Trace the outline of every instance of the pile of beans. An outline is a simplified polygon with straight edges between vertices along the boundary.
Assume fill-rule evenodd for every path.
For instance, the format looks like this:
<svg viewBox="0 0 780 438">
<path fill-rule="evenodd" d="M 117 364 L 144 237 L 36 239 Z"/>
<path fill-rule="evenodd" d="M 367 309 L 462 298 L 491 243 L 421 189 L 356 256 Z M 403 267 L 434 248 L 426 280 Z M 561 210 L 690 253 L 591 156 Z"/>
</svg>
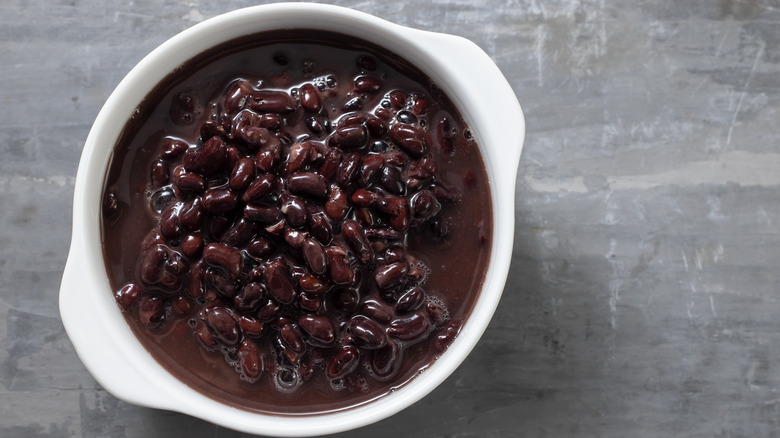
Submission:
<svg viewBox="0 0 780 438">
<path fill-rule="evenodd" d="M 322 372 L 335 389 L 365 385 L 361 372 L 385 382 L 397 373 L 407 347 L 428 338 L 439 353 L 446 349 L 460 329 L 461 321 L 450 318 L 445 299 L 425 287 L 429 268 L 408 246 L 411 231 L 434 244 L 447 244 L 448 212 L 460 203 L 460 195 L 440 177 L 436 157 L 453 155 L 454 137 L 463 133 L 457 121 L 433 111 L 438 104 L 424 93 L 385 89 L 372 57 L 360 56 L 356 62 L 361 72 L 349 83 L 339 83 L 328 74 L 292 84 L 235 78 L 201 112 L 185 93 L 174 98 L 170 116 L 180 124 L 198 123 L 199 136 L 195 143 L 171 136 L 163 138 L 149 172 L 147 204 L 155 225 L 143 241 L 137 276 L 114 293 L 120 307 L 153 331 L 172 319 L 185 318 L 203 349 L 220 353 L 247 383 L 270 372 L 278 390 L 290 391 Z M 104 217 L 109 221 L 122 212 L 115 193 L 108 189 L 105 196 Z M 365 100 L 378 96 L 380 104 L 364 111 Z"/>
</svg>

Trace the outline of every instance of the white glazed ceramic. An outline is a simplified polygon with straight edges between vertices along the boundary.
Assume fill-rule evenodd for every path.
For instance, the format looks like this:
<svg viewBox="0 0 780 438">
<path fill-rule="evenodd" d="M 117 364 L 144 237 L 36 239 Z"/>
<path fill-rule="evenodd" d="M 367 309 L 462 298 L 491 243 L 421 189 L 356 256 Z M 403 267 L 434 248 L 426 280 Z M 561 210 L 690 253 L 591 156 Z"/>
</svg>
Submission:
<svg viewBox="0 0 780 438">
<path fill-rule="evenodd" d="M 86 141 L 78 170 L 74 195 L 72 242 L 60 289 L 60 311 L 65 328 L 80 358 L 99 384 L 116 397 L 133 404 L 185 413 L 232 429 L 255 434 L 282 436 L 307 436 L 331 433 L 356 428 L 388 417 L 418 401 L 446 379 L 467 356 L 485 330 L 497 306 L 506 281 L 512 252 L 514 225 L 514 186 L 525 130 L 524 116 L 511 87 L 492 60 L 472 42 L 459 37 L 410 29 L 349 9 L 321 4 L 290 3 L 251 7 L 209 19 L 171 38 L 142 60 L 124 79 L 110 96 L 97 117 Z M 307 28 L 342 32 L 373 42 L 405 57 L 435 81 L 454 101 L 471 127 L 482 149 L 490 180 L 494 213 L 494 236 L 487 278 L 475 309 L 451 347 L 425 372 L 392 394 L 362 406 L 334 413 L 309 416 L 285 416 L 257 414 L 223 405 L 196 392 L 165 371 L 134 337 L 114 300 L 102 260 L 100 229 L 100 212 L 102 185 L 113 147 L 123 127 L 141 99 L 172 70 L 204 50 L 234 38 L 263 31 L 282 28 Z"/>
</svg>

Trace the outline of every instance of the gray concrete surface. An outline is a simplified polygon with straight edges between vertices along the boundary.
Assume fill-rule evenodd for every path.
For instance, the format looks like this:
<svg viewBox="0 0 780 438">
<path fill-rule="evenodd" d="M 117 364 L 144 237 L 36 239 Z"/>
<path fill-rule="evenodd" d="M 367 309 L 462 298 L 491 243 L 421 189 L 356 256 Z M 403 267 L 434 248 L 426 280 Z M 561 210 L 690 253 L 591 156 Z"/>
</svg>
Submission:
<svg viewBox="0 0 780 438">
<path fill-rule="evenodd" d="M 780 4 L 775 0 L 612 1 L 600 0 L 412 1 L 346 0 L 337 2 L 405 25 L 466 36 L 485 49 L 504 71 L 526 111 L 528 132 L 517 185 L 517 225 L 512 267 L 502 303 L 483 340 L 456 373 L 426 399 L 391 418 L 343 437 L 515 436 L 652 437 L 755 437 L 780 435 L 780 27 Z M 0 3 L 0 319 L 0 437 L 233 437 L 242 435 L 180 414 L 135 407 L 112 397 L 96 384 L 77 358 L 60 322 L 57 306 L 58 287 L 69 244 L 71 201 L 77 162 L 90 125 L 108 94 L 137 61 L 165 39 L 201 20 L 255 2 L 47 0 L 7 1 Z"/>
</svg>

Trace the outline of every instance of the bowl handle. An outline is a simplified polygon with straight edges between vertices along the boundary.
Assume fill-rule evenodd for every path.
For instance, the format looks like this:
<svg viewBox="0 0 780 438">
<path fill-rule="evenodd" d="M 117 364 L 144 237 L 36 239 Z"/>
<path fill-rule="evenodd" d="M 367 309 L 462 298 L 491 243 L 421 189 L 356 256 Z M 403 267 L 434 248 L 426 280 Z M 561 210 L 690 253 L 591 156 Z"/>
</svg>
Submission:
<svg viewBox="0 0 780 438">
<path fill-rule="evenodd" d="M 127 351 L 120 343 L 115 341 L 115 335 L 103 321 L 105 308 L 95 301 L 86 299 L 89 295 L 79 292 L 85 290 L 108 290 L 106 285 L 100 285 L 100 279 L 93 273 L 89 271 L 88 266 L 97 266 L 84 259 L 88 253 L 84 245 L 74 238 L 63 274 L 59 298 L 60 313 L 64 327 L 81 361 L 100 385 L 108 392 L 120 399 L 137 405 L 162 409 L 166 409 L 154 382 L 149 381 L 129 360 Z M 107 293 L 106 298 L 112 301 L 112 295 Z"/>
<path fill-rule="evenodd" d="M 465 79 L 466 83 L 479 85 L 457 91 L 471 94 L 472 100 L 486 104 L 486 107 L 502 109 L 487 113 L 470 112 L 468 107 L 460 109 L 472 118 L 481 120 L 480 126 L 487 126 L 486 132 L 477 133 L 478 137 L 499 136 L 498 144 L 504 145 L 500 152 L 500 159 L 492 159 L 491 163 L 496 169 L 501 178 L 501 186 L 513 192 L 525 136 L 525 118 L 521 107 L 509 82 L 489 55 L 473 42 L 461 36 L 411 29 L 415 34 L 414 41 L 422 45 L 434 60 L 440 60 L 438 68 L 454 71 L 456 75 Z M 491 138 L 488 142 L 495 143 Z"/>
</svg>

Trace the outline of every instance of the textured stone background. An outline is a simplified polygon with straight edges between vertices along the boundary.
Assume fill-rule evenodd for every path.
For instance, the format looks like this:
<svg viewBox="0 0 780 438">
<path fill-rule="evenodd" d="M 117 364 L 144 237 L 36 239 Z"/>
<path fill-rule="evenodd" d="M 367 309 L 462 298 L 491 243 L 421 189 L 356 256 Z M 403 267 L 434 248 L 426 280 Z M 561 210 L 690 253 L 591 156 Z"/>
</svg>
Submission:
<svg viewBox="0 0 780 438">
<path fill-rule="evenodd" d="M 526 112 L 528 131 L 517 184 L 517 224 L 512 268 L 500 308 L 482 341 L 458 371 L 429 397 L 392 418 L 343 437 L 514 436 L 755 437 L 780 435 L 780 305 L 778 265 L 780 254 L 780 3 L 773 1 L 694 0 L 690 1 L 522 0 L 346 1 L 335 2 L 410 26 L 466 36 L 486 50 L 506 74 Z M 72 192 L 78 159 L 91 123 L 111 90 L 146 53 L 174 34 L 206 18 L 256 2 L 47 0 L 5 0 L 0 7 L 0 224 L 0 437 L 233 437 L 241 435 L 183 415 L 136 407 L 115 399 L 98 386 L 78 360 L 60 322 L 57 305 L 59 283 L 68 248 Z"/>
</svg>

